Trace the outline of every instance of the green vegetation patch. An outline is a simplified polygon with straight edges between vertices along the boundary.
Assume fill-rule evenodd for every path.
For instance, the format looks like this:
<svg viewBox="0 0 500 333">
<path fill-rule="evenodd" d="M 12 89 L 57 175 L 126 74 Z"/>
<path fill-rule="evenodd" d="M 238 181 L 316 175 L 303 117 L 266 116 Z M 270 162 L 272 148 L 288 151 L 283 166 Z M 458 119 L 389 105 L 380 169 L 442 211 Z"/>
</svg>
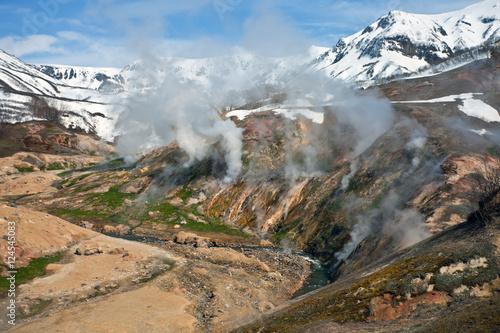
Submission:
<svg viewBox="0 0 500 333">
<path fill-rule="evenodd" d="M 187 184 L 183 186 L 183 188 L 179 191 L 178 195 L 183 201 L 184 202 L 190 197 L 191 197 L 194 192 L 189 186 L 189 181 Z"/>
<path fill-rule="evenodd" d="M 34 168 L 33 166 L 27 167 L 23 167 L 15 166 L 15 167 L 18 171 L 23 173 L 26 172 L 34 172 Z"/>
<path fill-rule="evenodd" d="M 498 146 L 493 146 L 486 148 L 486 152 L 492 156 L 495 157 L 500 157 L 500 147 Z"/>
<path fill-rule="evenodd" d="M 28 266 L 22 267 L 16 269 L 17 273 L 15 274 L 16 280 L 16 286 L 27 282 L 37 277 L 44 276 L 46 273 L 45 268 L 48 264 L 58 262 L 62 260 L 64 256 L 63 253 L 59 252 L 53 255 L 37 258 L 31 260 Z M 9 289 L 10 282 L 6 278 L 2 277 L 0 280 L 0 295 L 5 295 Z"/>
<path fill-rule="evenodd" d="M 103 193 L 92 194 L 87 197 L 86 201 L 92 202 L 94 206 L 102 206 L 102 205 L 106 206 L 109 210 L 113 210 L 117 208 L 122 206 L 125 200 L 128 199 L 132 200 L 136 198 L 138 194 L 127 194 L 121 193 L 117 190 L 124 184 L 110 188 L 107 192 Z"/>
<path fill-rule="evenodd" d="M 55 162 L 51 163 L 46 166 L 46 170 L 50 171 L 55 170 L 65 170 L 68 168 L 62 163 L 58 162 Z"/>
<path fill-rule="evenodd" d="M 108 214 L 92 211 L 81 210 L 75 209 L 57 209 L 50 212 L 52 214 L 56 216 L 67 218 L 71 221 L 75 221 L 79 222 L 83 218 L 91 219 L 95 219 L 105 221 L 109 218 Z"/>
<path fill-rule="evenodd" d="M 367 178 L 355 178 L 350 181 L 348 186 L 346 190 L 346 192 L 351 192 L 358 193 L 360 192 L 368 186 L 372 180 L 373 179 Z"/>
<path fill-rule="evenodd" d="M 180 223 L 184 219 L 187 223 L 182 227 L 196 231 L 220 233 L 228 235 L 243 237 L 248 238 L 249 236 L 238 229 L 234 229 L 220 222 L 219 218 L 213 217 L 208 218 L 199 214 L 194 206 L 184 207 L 185 206 L 177 207 L 167 202 L 163 202 L 158 205 L 152 204 L 149 206 L 149 210 L 154 211 L 158 211 L 159 215 L 153 219 L 157 222 L 173 226 Z M 201 218 L 207 221 L 207 223 L 198 222 L 189 218 L 188 214 L 192 214 Z M 152 219 L 147 214 L 144 214 L 141 220 Z"/>
</svg>

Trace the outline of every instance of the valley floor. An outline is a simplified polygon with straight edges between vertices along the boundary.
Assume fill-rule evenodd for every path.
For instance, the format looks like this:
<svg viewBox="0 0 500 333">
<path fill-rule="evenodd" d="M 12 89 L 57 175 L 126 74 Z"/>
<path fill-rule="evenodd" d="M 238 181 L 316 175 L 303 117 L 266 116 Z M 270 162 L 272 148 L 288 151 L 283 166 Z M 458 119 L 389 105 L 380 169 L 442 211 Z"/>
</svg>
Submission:
<svg viewBox="0 0 500 333">
<path fill-rule="evenodd" d="M 27 280 L 16 288 L 17 325 L 13 327 L 6 322 L 6 306 L 2 306 L 2 318 L 0 329 L 16 332 L 40 332 L 44 331 L 73 332 L 81 331 L 126 332 L 146 331 L 151 332 L 190 332 L 227 331 L 247 322 L 260 314 L 281 304 L 303 285 L 311 270 L 310 262 L 294 255 L 250 248 L 242 249 L 194 247 L 193 243 L 184 245 L 169 239 L 149 244 L 111 237 L 77 226 L 57 217 L 26 206 L 11 204 L 9 200 L 31 194 L 57 191 L 53 186 L 59 171 L 18 172 L 14 166 L 19 160 L 15 157 L 0 159 L 1 178 L 0 191 L 4 199 L 0 204 L 0 226 L 3 234 L 7 234 L 8 222 L 15 222 L 17 246 L 16 254 L 18 266 L 27 266 L 30 261 L 59 254 L 58 260 L 43 267 L 46 275 Z M 0 253 L 3 262 L 7 262 L 7 239 L 0 239 Z M 188 238 L 198 236 L 191 233 L 180 233 Z M 230 241 L 230 236 L 224 235 L 224 242 Z M 1 302 L 6 305 L 9 299 L 4 297 Z M 6 267 L 1 275 L 6 275 Z"/>
</svg>

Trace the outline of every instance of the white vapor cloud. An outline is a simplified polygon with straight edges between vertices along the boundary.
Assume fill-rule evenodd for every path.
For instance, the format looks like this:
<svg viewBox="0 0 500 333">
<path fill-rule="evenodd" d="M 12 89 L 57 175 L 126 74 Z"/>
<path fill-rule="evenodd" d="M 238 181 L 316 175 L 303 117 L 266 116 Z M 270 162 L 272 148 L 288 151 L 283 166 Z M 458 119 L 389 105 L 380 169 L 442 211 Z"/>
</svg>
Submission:
<svg viewBox="0 0 500 333">
<path fill-rule="evenodd" d="M 225 181 L 229 182 L 237 178 L 241 169 L 242 139 L 243 129 L 239 128 L 230 120 L 223 121 L 217 112 L 212 108 L 210 93 L 202 93 L 194 84 L 178 82 L 168 76 L 162 78 L 158 76 L 157 68 L 162 65 L 152 56 L 142 59 L 142 73 L 149 78 L 150 82 L 154 82 L 149 89 L 136 91 L 125 101 L 124 108 L 116 124 L 117 131 L 124 134 L 118 141 L 117 150 L 124 156 L 129 156 L 128 160 L 139 153 L 166 145 L 176 141 L 179 147 L 188 155 L 189 159 L 184 166 L 188 166 L 207 157 L 222 154 L 227 167 Z"/>
<path fill-rule="evenodd" d="M 355 224 L 352 228 L 349 240 L 340 251 L 334 255 L 337 260 L 336 265 L 345 260 L 352 254 L 361 242 L 373 233 L 380 232 L 384 235 L 392 237 L 394 245 L 398 248 L 404 248 L 412 245 L 430 236 L 423 217 L 418 211 L 414 210 L 401 208 L 403 204 L 401 197 L 395 193 L 390 193 L 382 203 L 380 207 L 363 212 L 359 212 L 366 203 L 364 200 L 356 197 L 349 197 L 344 205 L 344 209 L 354 215 Z"/>
</svg>

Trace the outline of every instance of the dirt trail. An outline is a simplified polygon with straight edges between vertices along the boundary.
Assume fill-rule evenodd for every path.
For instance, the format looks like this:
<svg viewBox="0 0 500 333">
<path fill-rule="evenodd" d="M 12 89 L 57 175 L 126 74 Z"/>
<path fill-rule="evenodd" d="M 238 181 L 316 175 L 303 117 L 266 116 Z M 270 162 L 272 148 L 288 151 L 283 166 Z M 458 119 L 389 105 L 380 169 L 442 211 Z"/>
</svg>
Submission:
<svg viewBox="0 0 500 333">
<path fill-rule="evenodd" d="M 154 287 L 145 286 L 139 289 L 109 296 L 90 302 L 81 304 L 61 311 L 35 322 L 29 323 L 11 331 L 14 332 L 66 332 L 70 333 L 81 332 L 107 332 L 111 333 L 134 332 L 193 332 L 196 321 L 194 317 L 185 313 L 185 309 L 190 303 L 180 295 L 160 290 Z"/>
</svg>

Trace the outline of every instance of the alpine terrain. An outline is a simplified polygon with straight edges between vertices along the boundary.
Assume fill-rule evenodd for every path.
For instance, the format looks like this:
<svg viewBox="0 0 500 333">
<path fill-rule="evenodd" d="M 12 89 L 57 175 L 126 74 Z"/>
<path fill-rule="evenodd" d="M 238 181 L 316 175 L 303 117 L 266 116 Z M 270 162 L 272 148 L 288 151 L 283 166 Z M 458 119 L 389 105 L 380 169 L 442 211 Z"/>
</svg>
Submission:
<svg viewBox="0 0 500 333">
<path fill-rule="evenodd" d="M 497 332 L 500 326 L 500 102 L 500 2 L 487 0 L 458 11 L 439 15 L 421 15 L 392 11 L 353 36 L 343 38 L 331 49 L 312 47 L 304 54 L 269 59 L 243 49 L 226 56 L 196 59 L 145 57 L 121 69 L 27 64 L 4 52 L 0 52 L 0 226 L 5 236 L 0 239 L 1 280 L 0 293 L 1 330 L 12 332 L 379 332 Z M 15 303 L 15 326 L 11 321 L 9 304 Z M 15 228 L 15 242 L 8 237 Z"/>
</svg>

